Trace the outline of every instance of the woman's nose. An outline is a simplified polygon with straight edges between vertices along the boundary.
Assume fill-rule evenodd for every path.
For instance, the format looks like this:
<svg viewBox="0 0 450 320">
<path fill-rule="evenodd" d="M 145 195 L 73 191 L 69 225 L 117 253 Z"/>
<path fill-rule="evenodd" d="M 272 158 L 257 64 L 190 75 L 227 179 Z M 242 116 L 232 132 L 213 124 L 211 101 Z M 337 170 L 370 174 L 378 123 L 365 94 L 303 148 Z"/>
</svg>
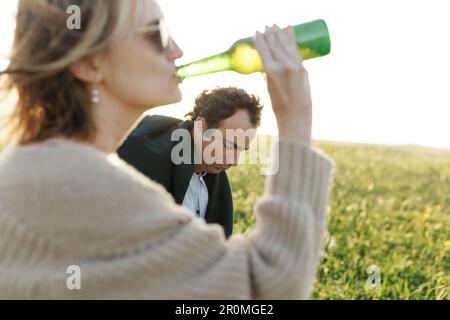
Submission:
<svg viewBox="0 0 450 320">
<path fill-rule="evenodd" d="M 183 52 L 173 38 L 170 39 L 169 49 L 167 53 L 170 60 L 175 60 L 180 58 L 183 56 Z"/>
</svg>

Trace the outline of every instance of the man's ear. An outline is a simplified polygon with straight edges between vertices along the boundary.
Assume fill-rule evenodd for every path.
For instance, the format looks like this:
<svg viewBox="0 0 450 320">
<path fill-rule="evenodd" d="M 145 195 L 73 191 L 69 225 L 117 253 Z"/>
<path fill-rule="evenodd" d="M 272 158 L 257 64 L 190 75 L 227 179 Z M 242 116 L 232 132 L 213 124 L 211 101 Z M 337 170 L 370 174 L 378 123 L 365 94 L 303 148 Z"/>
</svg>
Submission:
<svg viewBox="0 0 450 320">
<path fill-rule="evenodd" d="M 88 57 L 74 63 L 69 67 L 73 75 L 79 80 L 90 83 L 100 83 L 103 79 L 103 75 L 101 74 L 99 66 L 100 62 L 100 56 L 94 55 L 95 56 Z"/>
</svg>

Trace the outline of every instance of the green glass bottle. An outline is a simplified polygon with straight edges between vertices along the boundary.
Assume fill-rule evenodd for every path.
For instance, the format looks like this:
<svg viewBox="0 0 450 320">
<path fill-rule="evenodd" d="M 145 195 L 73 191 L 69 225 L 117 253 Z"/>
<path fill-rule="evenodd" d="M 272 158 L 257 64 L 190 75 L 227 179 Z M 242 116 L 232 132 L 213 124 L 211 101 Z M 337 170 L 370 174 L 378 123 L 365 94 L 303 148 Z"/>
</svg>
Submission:
<svg viewBox="0 0 450 320">
<path fill-rule="evenodd" d="M 258 53 L 253 44 L 253 37 L 249 37 L 237 41 L 225 52 L 184 65 L 177 67 L 177 76 L 183 79 L 190 77 L 230 70 L 243 74 L 247 74 L 262 71 L 263 67 L 262 61 Z M 300 54 L 304 60 L 324 56 L 330 53 L 330 39 L 327 26 L 324 20 L 319 19 L 314 21 L 294 26 L 293 28 Z"/>
</svg>

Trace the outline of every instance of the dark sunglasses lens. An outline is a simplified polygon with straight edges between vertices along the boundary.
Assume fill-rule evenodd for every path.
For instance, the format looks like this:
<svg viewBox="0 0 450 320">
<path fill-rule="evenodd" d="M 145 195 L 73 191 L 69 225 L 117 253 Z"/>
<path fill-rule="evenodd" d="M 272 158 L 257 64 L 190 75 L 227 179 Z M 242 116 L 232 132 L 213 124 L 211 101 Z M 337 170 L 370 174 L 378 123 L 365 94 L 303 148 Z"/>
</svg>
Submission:
<svg viewBox="0 0 450 320">
<path fill-rule="evenodd" d="M 155 32 L 149 35 L 148 36 L 148 37 L 152 45 L 160 51 L 164 51 L 164 48 L 162 44 L 162 40 L 161 36 L 159 32 Z"/>
<path fill-rule="evenodd" d="M 155 47 L 162 52 L 167 51 L 168 47 L 169 47 L 170 35 L 168 31 L 167 25 L 165 24 L 164 20 L 161 20 L 158 25 L 158 30 L 154 31 L 147 32 L 146 37 L 151 44 Z"/>
</svg>

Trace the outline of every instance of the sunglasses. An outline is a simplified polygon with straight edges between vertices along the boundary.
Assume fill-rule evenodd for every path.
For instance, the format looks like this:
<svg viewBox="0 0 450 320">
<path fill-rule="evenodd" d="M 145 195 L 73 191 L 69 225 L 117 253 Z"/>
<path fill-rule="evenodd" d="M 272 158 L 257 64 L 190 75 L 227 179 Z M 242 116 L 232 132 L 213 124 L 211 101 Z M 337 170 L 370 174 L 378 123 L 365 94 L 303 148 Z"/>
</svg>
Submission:
<svg viewBox="0 0 450 320">
<path fill-rule="evenodd" d="M 170 35 L 167 24 L 165 23 L 164 19 L 160 19 L 158 23 L 154 25 L 148 25 L 140 28 L 136 31 L 140 34 L 143 34 L 147 40 L 160 50 L 160 52 L 166 52 L 169 50 L 170 42 Z"/>
</svg>

